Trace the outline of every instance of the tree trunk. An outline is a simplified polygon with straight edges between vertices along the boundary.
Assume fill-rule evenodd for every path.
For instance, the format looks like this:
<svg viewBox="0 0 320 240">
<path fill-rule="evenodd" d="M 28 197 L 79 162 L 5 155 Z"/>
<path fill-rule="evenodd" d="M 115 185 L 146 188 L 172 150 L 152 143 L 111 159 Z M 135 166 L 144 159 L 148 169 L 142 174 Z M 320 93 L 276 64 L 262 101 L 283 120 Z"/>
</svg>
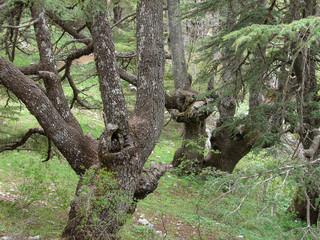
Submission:
<svg viewBox="0 0 320 240">
<path fill-rule="evenodd" d="M 249 88 L 249 113 L 238 126 L 235 122 L 236 98 L 237 90 L 235 84 L 238 80 L 236 75 L 239 64 L 243 59 L 242 55 L 236 56 L 232 49 L 224 49 L 221 57 L 226 59 L 223 64 L 222 78 L 218 95 L 220 99 L 218 103 L 218 108 L 220 116 L 216 127 L 213 131 L 210 140 L 211 146 L 211 150 L 205 158 L 203 165 L 205 167 L 213 167 L 219 170 L 231 173 L 239 161 L 248 154 L 259 137 L 264 134 L 265 129 L 262 129 L 260 121 L 256 119 L 257 107 L 263 104 L 262 97 L 262 81 L 264 73 L 263 70 L 263 60 L 265 49 L 260 49 L 253 53 L 252 71 L 258 71 L 258 74 L 254 75 L 252 82 L 248 82 Z M 233 15 L 232 6 L 228 6 L 226 27 L 231 28 L 236 22 L 236 17 Z M 257 7 L 262 8 L 266 8 L 266 0 L 257 1 Z M 229 59 L 232 55 L 232 60 Z"/>
<path fill-rule="evenodd" d="M 120 5 L 120 0 L 115 2 L 114 1 L 113 12 L 113 20 L 114 24 L 118 22 L 120 19 L 121 21 L 123 9 Z"/>
<path fill-rule="evenodd" d="M 144 164 L 154 147 L 160 135 L 163 120 L 164 96 L 163 76 L 164 72 L 164 55 L 162 33 L 162 1 L 156 1 L 141 1 L 137 10 L 138 68 L 138 79 L 137 102 L 134 114 L 129 119 L 118 73 L 117 74 L 115 51 L 110 28 L 107 18 L 103 12 L 98 13 L 94 18 L 90 28 L 93 37 L 95 60 L 98 73 L 104 109 L 106 127 L 100 140 L 98 154 L 99 152 L 100 165 L 92 167 L 81 179 L 77 188 L 77 199 L 72 203 L 68 224 L 63 235 L 69 239 L 113 239 L 120 227 L 126 221 L 128 214 L 134 212 L 135 207 L 134 196 L 143 197 L 147 194 L 142 191 L 151 191 L 140 184 L 150 185 L 146 180 L 145 175 L 141 175 Z M 159 175 L 155 178 L 159 179 Z"/>
<path fill-rule="evenodd" d="M 172 164 L 175 168 L 179 166 L 183 172 L 191 173 L 195 173 L 199 172 L 202 168 L 203 162 L 203 157 L 204 159 L 203 152 L 204 152 L 206 139 L 205 140 L 206 135 L 205 120 L 201 121 L 189 122 L 184 123 L 184 133 L 182 147 L 176 150 Z"/>
<path fill-rule="evenodd" d="M 170 38 L 170 45 L 172 56 L 173 77 L 176 91 L 171 97 L 174 101 L 172 108 L 178 109 L 179 114 L 172 113 L 172 116 L 176 121 L 184 123 L 183 145 L 175 152 L 174 158 L 172 163 L 174 167 L 180 166 L 183 171 L 186 172 L 198 171 L 201 167 L 203 159 L 203 153 L 205 144 L 206 128 L 206 124 L 205 119 L 212 113 L 208 110 L 199 109 L 198 105 L 203 106 L 205 102 L 202 100 L 196 100 L 195 96 L 199 93 L 191 88 L 192 81 L 192 77 L 188 75 L 184 49 L 184 39 L 182 34 L 181 21 L 179 18 L 180 10 L 180 0 L 168 0 L 168 15 Z"/>
<path fill-rule="evenodd" d="M 167 0 L 168 10 L 168 16 L 170 39 L 170 46 L 172 55 L 173 75 L 175 87 L 176 90 L 181 89 L 188 87 L 191 87 L 191 83 L 188 78 L 188 74 L 187 67 L 185 59 L 184 46 L 184 39 L 182 34 L 181 21 L 179 18 L 180 10 L 179 3 L 180 5 L 180 0 Z"/>
</svg>

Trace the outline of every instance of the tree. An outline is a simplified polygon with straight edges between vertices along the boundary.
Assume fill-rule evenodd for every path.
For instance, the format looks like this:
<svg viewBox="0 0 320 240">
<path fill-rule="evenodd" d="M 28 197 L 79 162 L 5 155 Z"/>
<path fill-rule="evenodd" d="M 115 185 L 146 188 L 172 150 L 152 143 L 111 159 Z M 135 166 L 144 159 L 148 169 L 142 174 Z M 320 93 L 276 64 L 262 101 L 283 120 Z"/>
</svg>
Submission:
<svg viewBox="0 0 320 240">
<path fill-rule="evenodd" d="M 203 49 L 207 68 L 213 69 L 215 74 L 215 90 L 208 94 L 213 94 L 216 99 L 215 104 L 220 114 L 217 126 L 210 139 L 212 150 L 205 158 L 204 167 L 211 166 L 223 171 L 232 172 L 241 158 L 256 147 L 269 147 L 281 141 L 281 136 L 287 133 L 297 134 L 304 149 L 304 159 L 317 159 L 319 150 L 318 132 L 319 124 L 318 118 L 319 102 L 318 90 L 319 86 L 316 74 L 318 68 L 316 59 L 319 53 L 318 42 L 318 20 L 319 8 L 315 1 L 293 1 L 287 2 L 271 1 L 267 8 L 264 1 L 243 1 L 239 4 L 233 1 L 225 1 L 219 2 L 209 0 L 187 5 L 188 16 L 202 15 L 219 11 L 222 20 L 221 29 L 214 35 L 207 39 L 207 44 Z M 300 216 L 308 221 L 308 226 L 316 222 L 319 212 L 319 206 L 315 200 L 319 195 L 318 179 L 316 175 L 318 166 L 305 169 L 306 175 L 301 179 L 303 187 L 294 205 Z M 237 107 L 241 101 L 246 103 L 248 110 L 243 114 L 237 113 Z M 221 56 L 218 60 L 211 57 L 218 52 Z M 205 74 L 210 76 L 213 71 Z"/>
<path fill-rule="evenodd" d="M 162 1 L 141 0 L 137 9 L 137 54 L 138 58 L 137 101 L 134 112 L 130 117 L 128 113 L 119 76 L 112 33 L 106 12 L 106 6 L 99 1 L 86 1 L 80 5 L 87 17 L 86 25 L 90 31 L 90 37 L 78 30 L 73 22 L 60 19 L 54 12 L 46 10 L 46 2 L 35 1 L 24 6 L 24 10 L 30 9 L 32 18 L 29 24 L 33 26 L 40 57 L 39 63 L 28 66 L 17 67 L 3 57 L 0 57 L 0 83 L 18 97 L 36 118 L 43 129 L 45 134 L 55 145 L 63 155 L 80 178 L 76 193 L 77 198 L 71 203 L 71 209 L 69 215 L 69 221 L 62 235 L 69 239 L 113 239 L 119 228 L 125 221 L 127 214 L 132 213 L 135 208 L 134 199 L 141 199 L 156 188 L 157 182 L 166 169 L 163 165 L 152 164 L 149 170 L 142 169 L 161 132 L 165 99 L 163 83 L 164 65 L 164 60 L 162 18 Z M 84 134 L 80 125 L 70 110 L 63 89 L 57 67 L 47 17 L 51 18 L 55 23 L 77 39 L 83 42 L 85 46 L 70 53 L 65 59 L 65 75 L 72 84 L 70 69 L 72 60 L 93 50 L 103 106 L 103 113 L 105 120 L 105 129 L 99 140 Z M 26 75 L 38 75 L 45 82 L 43 86 Z M 5 10 L 9 15 L 16 6 L 9 5 Z M 8 30 L 20 28 L 8 25 Z M 17 47 L 13 44 L 12 49 Z"/>
<path fill-rule="evenodd" d="M 181 147 L 176 150 L 173 161 L 173 166 L 176 167 L 180 166 L 183 170 L 188 172 L 197 171 L 202 167 L 204 145 L 205 147 L 206 125 L 205 120 L 211 113 L 210 109 L 206 108 L 207 102 L 206 100 L 197 98 L 198 92 L 191 87 L 192 81 L 192 76 L 188 72 L 185 58 L 184 47 L 184 39 L 181 25 L 179 0 L 168 0 L 168 17 L 170 38 L 170 43 L 172 58 L 173 77 L 175 88 L 175 93 L 167 96 L 167 109 L 177 109 L 179 112 L 172 112 L 171 114 L 174 120 L 184 124 L 183 142 Z"/>
</svg>

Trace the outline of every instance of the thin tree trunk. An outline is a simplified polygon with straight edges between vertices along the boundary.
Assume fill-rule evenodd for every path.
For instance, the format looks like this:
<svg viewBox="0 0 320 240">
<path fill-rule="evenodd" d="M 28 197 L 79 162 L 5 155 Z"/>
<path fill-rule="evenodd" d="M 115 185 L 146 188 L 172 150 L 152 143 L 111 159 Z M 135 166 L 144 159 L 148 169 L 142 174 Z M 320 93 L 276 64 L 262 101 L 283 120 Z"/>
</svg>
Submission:
<svg viewBox="0 0 320 240">
<path fill-rule="evenodd" d="M 176 90 L 181 89 L 192 86 L 188 78 L 188 74 L 187 67 L 185 59 L 184 46 L 184 39 L 182 33 L 181 22 L 179 14 L 180 14 L 180 0 L 167 0 L 168 10 L 169 31 L 170 35 L 169 37 L 170 41 L 170 46 L 172 55 L 173 75 L 175 87 Z"/>
</svg>

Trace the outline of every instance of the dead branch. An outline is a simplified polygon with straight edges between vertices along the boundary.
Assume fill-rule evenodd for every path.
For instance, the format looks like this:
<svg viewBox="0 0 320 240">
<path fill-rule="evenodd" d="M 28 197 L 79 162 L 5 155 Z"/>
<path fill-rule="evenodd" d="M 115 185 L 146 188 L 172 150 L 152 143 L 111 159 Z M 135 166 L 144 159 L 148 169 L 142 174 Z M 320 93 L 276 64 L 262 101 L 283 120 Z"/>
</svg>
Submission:
<svg viewBox="0 0 320 240">
<path fill-rule="evenodd" d="M 51 11 L 46 10 L 46 15 L 50 18 L 59 26 L 64 30 L 67 32 L 76 39 L 87 39 L 89 40 L 85 42 L 88 46 L 92 41 L 84 34 L 79 32 L 75 29 L 75 25 L 73 22 L 64 20 L 60 18 L 54 13 Z"/>
<path fill-rule="evenodd" d="M 40 18 L 36 18 L 38 19 L 33 20 L 28 23 L 22 25 L 16 26 L 12 25 L 2 26 L 0 27 L 2 28 L 17 29 L 30 27 L 31 26 L 34 24 L 39 22 Z"/>
<path fill-rule="evenodd" d="M 272 0 L 271 6 L 269 7 L 269 11 L 264 22 L 264 24 L 267 24 L 270 17 L 273 9 L 275 5 L 276 1 L 277 0 Z"/>
<path fill-rule="evenodd" d="M 41 162 L 46 162 L 50 160 L 51 158 L 52 146 L 52 142 L 48 136 L 48 146 L 47 155 L 46 159 Z"/>
<path fill-rule="evenodd" d="M 320 162 L 320 158 L 317 159 L 310 162 L 309 161 L 296 165 L 289 165 L 277 168 L 277 169 L 273 169 L 267 170 L 266 169 L 265 174 L 273 174 L 268 178 L 251 185 L 241 186 L 239 188 L 241 187 L 246 188 L 252 187 L 253 188 L 257 187 L 257 186 L 268 182 L 280 176 L 286 175 L 284 182 L 283 180 L 283 185 L 291 171 L 304 167 L 311 165 L 316 164 Z M 221 194 L 217 197 L 216 198 L 209 201 L 207 205 L 208 205 L 231 193 L 236 189 L 234 187 L 233 189 L 229 189 L 228 191 Z M 259 173 L 260 174 L 255 174 L 248 176 L 239 177 L 238 180 L 244 180 L 252 178 L 258 178 L 262 175 Z M 250 189 L 242 200 L 240 204 L 234 212 L 237 210 L 239 210 L 243 202 L 247 197 L 251 190 Z M 281 171 L 277 173 L 278 169 Z M 220 185 L 222 186 L 225 182 Z"/>
<path fill-rule="evenodd" d="M 121 19 L 117 22 L 115 24 L 111 25 L 111 29 L 115 27 L 124 21 L 131 17 L 133 17 L 132 21 L 135 17 L 136 16 L 136 12 L 135 12 L 133 13 L 132 13 Z"/>
<path fill-rule="evenodd" d="M 11 145 L 6 145 L 1 148 L 3 149 L 0 149 L 0 153 L 6 151 L 10 150 L 14 150 L 26 143 L 27 141 L 32 135 L 37 134 L 43 135 L 46 136 L 46 135 L 43 129 L 37 128 L 30 128 L 27 133 L 17 142 Z"/>
</svg>

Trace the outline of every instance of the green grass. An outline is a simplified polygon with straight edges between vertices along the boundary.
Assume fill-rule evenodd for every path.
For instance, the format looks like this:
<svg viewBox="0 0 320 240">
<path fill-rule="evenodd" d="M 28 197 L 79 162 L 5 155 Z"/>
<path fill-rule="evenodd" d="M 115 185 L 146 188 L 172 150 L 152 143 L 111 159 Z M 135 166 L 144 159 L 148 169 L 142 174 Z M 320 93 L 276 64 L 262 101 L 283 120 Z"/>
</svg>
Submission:
<svg viewBox="0 0 320 240">
<path fill-rule="evenodd" d="M 18 234 L 21 239 L 25 236 L 29 236 L 40 235 L 44 237 L 49 236 L 49 237 L 58 236 L 66 223 L 69 204 L 73 197 L 78 179 L 65 160 L 61 160 L 56 157 L 47 162 L 43 163 L 41 157 L 38 153 L 19 151 L 7 152 L 1 154 L 0 178 L 1 186 L 0 191 L 8 193 L 5 198 L 1 198 L 0 203 L 0 212 L 1 234 L 4 235 Z"/>
<path fill-rule="evenodd" d="M 276 200 L 274 196 L 282 182 L 282 178 L 277 178 L 268 185 L 262 185 L 252 189 L 246 200 L 242 203 L 242 199 L 249 192 L 245 184 L 251 185 L 255 180 L 249 180 L 229 194 L 215 201 L 222 194 L 228 190 L 228 184 L 221 185 L 222 181 L 230 182 L 231 176 L 218 175 L 210 173 L 199 176 L 189 175 L 183 176 L 179 170 L 169 168 L 167 173 L 160 180 L 157 190 L 139 203 L 135 213 L 119 233 L 123 240 L 138 239 L 163 239 L 166 232 L 166 239 L 201 239 L 225 239 L 238 239 L 242 236 L 246 239 L 295 239 L 305 225 L 285 212 L 290 203 L 290 199 L 296 183 L 292 180 L 288 180 L 291 185 L 281 190 Z M 46 156 L 45 144 L 38 144 L 45 141 L 44 137 L 39 136 L 29 140 L 25 147 L 37 151 L 27 151 L 23 150 L 1 153 L 0 170 L 0 192 L 9 193 L 6 197 L 0 196 L 0 235 L 7 236 L 17 233 L 20 238 L 41 235 L 43 239 L 59 239 L 68 217 L 69 203 L 73 198 L 78 178 L 64 159 L 57 156 L 47 162 L 42 162 Z M 183 127 L 172 121 L 163 130 L 160 138 L 148 161 L 162 161 L 170 164 L 176 149 L 180 146 Z M 253 171 L 257 168 L 262 169 L 270 168 L 279 164 L 282 160 L 263 152 L 259 154 L 251 153 L 239 163 L 234 177 L 242 171 Z M 83 126 L 84 132 L 98 137 L 103 129 L 103 121 L 99 110 L 90 111 L 76 108 L 72 111 Z M 8 120 L 6 125 L 1 129 L 11 133 L 13 138 L 24 133 L 26 129 L 38 126 L 35 120 L 23 107 L 20 112 L 20 118 L 13 120 Z M 154 228 L 138 224 L 138 219 L 143 213 Z M 241 207 L 237 212 L 233 212 L 241 203 Z M 165 115 L 165 123 L 170 116 Z M 271 214 L 272 206 L 275 211 Z M 155 232 L 160 230 L 163 234 Z"/>
<path fill-rule="evenodd" d="M 257 179 L 250 179 L 246 181 L 235 181 L 243 173 L 253 173 L 258 170 L 274 168 L 285 161 L 286 157 L 282 156 L 268 155 L 263 152 L 250 154 L 239 163 L 233 176 L 213 173 L 204 174 L 200 176 L 188 175 L 181 175 L 179 170 L 170 168 L 160 181 L 157 190 L 138 203 L 137 211 L 122 228 L 119 234 L 123 240 L 146 239 L 239 239 L 298 239 L 305 224 L 286 212 L 297 184 L 294 178 L 288 179 L 286 187 L 281 189 L 275 200 L 275 195 L 281 187 L 283 177 L 278 177 L 266 184 L 262 184 L 248 191 Z M 60 239 L 60 235 L 67 221 L 70 201 L 73 199 L 78 179 L 66 161 L 56 153 L 54 158 L 47 162 L 42 162 L 46 156 L 46 138 L 34 135 L 20 151 L 5 152 L 0 154 L 0 191 L 8 195 L 0 195 L 0 237 L 17 234 L 18 238 L 41 235 L 43 239 Z M 19 115 L 1 115 L 0 122 L 0 144 L 5 144 L 8 138 L 12 141 L 18 140 L 29 128 L 38 127 L 36 120 L 26 110 L 17 103 L 11 103 Z M 175 150 L 181 146 L 183 126 L 172 121 L 162 131 L 161 137 L 148 160 L 147 165 L 152 161 L 171 163 Z M 103 118 L 100 110 L 85 110 L 76 104 L 72 111 L 81 124 L 85 133 L 91 133 L 95 138 L 99 137 L 103 130 Z M 94 68 L 94 64 L 87 64 L 86 68 L 80 65 L 76 68 L 77 74 L 76 83 L 79 90 L 87 88 L 98 81 L 94 76 L 86 80 L 85 75 Z M 80 95 L 88 104 L 102 106 L 97 85 Z M 128 91 L 128 84 L 123 82 L 123 87 L 128 104 L 129 112 L 132 112 L 135 101 L 135 91 Z M 142 215 L 155 226 L 152 228 L 138 224 L 138 219 Z M 71 88 L 64 83 L 67 99 L 71 101 L 73 94 Z M 239 186 L 230 193 L 221 198 L 216 199 L 234 186 Z M 172 81 L 165 81 L 165 89 L 172 89 L 173 85 Z M 166 114 L 164 124 L 169 120 L 170 115 Z M 1 108 L 5 103 L 5 99 L 0 100 Z M 172 77 L 167 73 L 166 79 Z M 239 210 L 235 211 L 240 206 Z"/>
</svg>

